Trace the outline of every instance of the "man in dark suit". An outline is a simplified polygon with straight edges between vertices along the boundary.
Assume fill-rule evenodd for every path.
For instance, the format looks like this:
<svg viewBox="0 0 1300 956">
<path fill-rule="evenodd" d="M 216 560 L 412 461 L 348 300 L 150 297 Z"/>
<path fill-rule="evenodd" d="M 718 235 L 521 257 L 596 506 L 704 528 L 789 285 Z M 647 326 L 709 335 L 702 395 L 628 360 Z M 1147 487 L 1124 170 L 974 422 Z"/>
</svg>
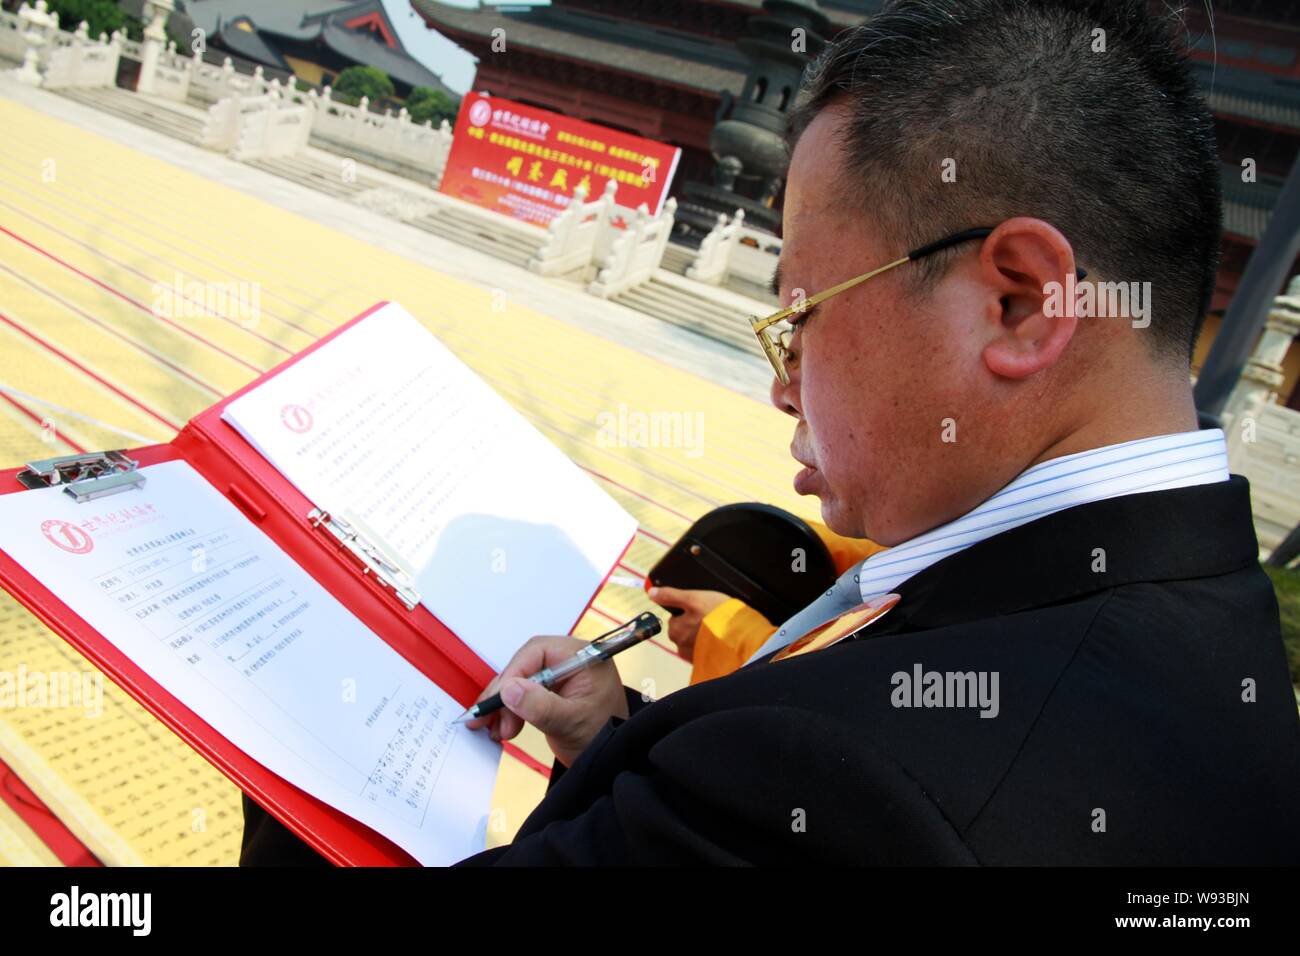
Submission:
<svg viewBox="0 0 1300 956">
<path fill-rule="evenodd" d="M 1153 18 L 1142 0 L 902 0 L 835 42 L 811 72 L 794 117 L 778 293 L 793 307 L 790 336 L 767 346 L 776 373 L 771 400 L 795 420 L 796 490 L 817 496 L 831 530 L 893 546 L 858 565 L 737 672 L 647 703 L 621 687 L 612 664 L 581 673 L 551 692 L 521 677 L 573 653 L 574 638 L 534 638 L 495 681 L 509 709 L 480 722 L 507 740 L 527 721 L 545 732 L 559 763 L 550 790 L 511 844 L 471 858 L 473 864 L 719 863 L 1009 864 L 1235 864 L 1300 862 L 1300 724 L 1280 640 L 1277 605 L 1258 563 L 1247 482 L 1227 474 L 1223 433 L 1196 430 L 1188 360 L 1215 283 L 1220 225 L 1219 170 L 1210 116 L 1173 41 L 1173 24 Z M 860 603 L 901 596 L 889 613 L 849 640 L 780 659 L 804 633 Z"/>
</svg>

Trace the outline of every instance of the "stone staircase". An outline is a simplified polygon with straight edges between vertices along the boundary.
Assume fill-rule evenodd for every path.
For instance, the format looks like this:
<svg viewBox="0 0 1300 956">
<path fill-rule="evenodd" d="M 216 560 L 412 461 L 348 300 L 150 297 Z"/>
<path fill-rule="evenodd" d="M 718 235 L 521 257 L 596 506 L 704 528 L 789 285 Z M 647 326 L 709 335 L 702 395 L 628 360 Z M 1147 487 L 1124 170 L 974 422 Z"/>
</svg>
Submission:
<svg viewBox="0 0 1300 956">
<path fill-rule="evenodd" d="M 462 245 L 481 251 L 523 268 L 545 241 L 546 232 L 542 229 L 437 193 L 431 193 L 436 199 L 432 209 L 421 215 L 407 220 L 409 224 Z"/>
<path fill-rule="evenodd" d="M 302 153 L 292 156 L 248 160 L 246 164 L 337 198 L 353 200 L 358 196 L 383 187 L 383 182 L 366 174 L 358 163 L 349 168 L 343 159 L 333 159 L 319 155 Z"/>
<path fill-rule="evenodd" d="M 685 246 L 680 245 L 670 240 L 666 247 L 660 264 L 660 268 L 679 275 L 684 275 L 694 260 L 697 251 Z"/>
<path fill-rule="evenodd" d="M 198 144 L 205 120 L 204 112 L 191 106 L 147 97 L 114 87 L 110 88 L 72 88 L 55 91 L 61 95 L 99 110 L 188 143 Z"/>
<path fill-rule="evenodd" d="M 613 301 L 717 341 L 762 358 L 762 352 L 748 322 L 749 315 L 763 315 L 773 311 L 767 304 L 685 279 L 661 268 L 648 282 L 615 296 Z"/>
<path fill-rule="evenodd" d="M 344 159 L 314 148 L 308 152 L 286 157 L 251 160 L 249 165 L 326 194 L 347 201 L 517 265 L 524 266 L 546 238 L 543 230 L 470 205 L 425 188 L 394 184 L 391 175 L 381 179 L 359 162 L 347 169 Z"/>
<path fill-rule="evenodd" d="M 755 284 L 733 274 L 729 274 L 719 288 L 744 297 L 769 302 L 766 313 L 774 312 L 778 307 L 776 299 L 765 286 Z M 660 266 L 665 271 L 684 276 L 696 257 L 698 251 L 670 241 L 666 247 Z"/>
</svg>

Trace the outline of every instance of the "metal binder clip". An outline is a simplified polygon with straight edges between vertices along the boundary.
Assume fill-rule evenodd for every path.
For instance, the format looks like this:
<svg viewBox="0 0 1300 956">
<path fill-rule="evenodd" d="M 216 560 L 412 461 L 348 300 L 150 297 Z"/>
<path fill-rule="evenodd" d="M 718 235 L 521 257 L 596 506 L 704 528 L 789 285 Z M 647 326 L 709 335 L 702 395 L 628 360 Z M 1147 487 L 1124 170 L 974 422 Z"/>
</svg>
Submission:
<svg viewBox="0 0 1300 956">
<path fill-rule="evenodd" d="M 337 515 L 332 515 L 319 508 L 314 508 L 307 514 L 314 527 L 322 528 L 332 534 L 340 544 L 354 555 L 362 564 L 364 573 L 372 573 L 380 584 L 391 589 L 408 610 L 414 610 L 421 597 L 414 588 L 411 574 L 404 568 L 400 559 L 386 552 L 380 544 L 363 536 L 349 521 Z"/>
<path fill-rule="evenodd" d="M 79 503 L 91 500 L 143 485 L 147 479 L 137 471 L 138 462 L 129 458 L 120 450 L 66 456 L 28 463 L 26 469 L 18 474 L 17 480 L 28 489 L 62 486 L 67 494 Z"/>
</svg>

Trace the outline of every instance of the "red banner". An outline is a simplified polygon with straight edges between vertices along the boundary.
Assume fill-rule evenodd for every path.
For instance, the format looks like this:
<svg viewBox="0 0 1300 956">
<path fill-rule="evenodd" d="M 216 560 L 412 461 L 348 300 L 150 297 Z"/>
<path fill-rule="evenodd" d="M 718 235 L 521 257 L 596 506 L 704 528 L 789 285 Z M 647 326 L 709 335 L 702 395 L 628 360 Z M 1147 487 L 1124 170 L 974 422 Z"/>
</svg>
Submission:
<svg viewBox="0 0 1300 956">
<path fill-rule="evenodd" d="M 474 93 L 468 95 L 460 110 L 440 190 L 449 195 L 543 227 L 567 207 L 579 185 L 586 188 L 588 202 L 600 196 L 611 178 L 617 182 L 615 198 L 619 205 L 635 208 L 644 202 L 652 213 L 659 214 L 681 154 L 678 148 L 497 97 Z"/>
</svg>

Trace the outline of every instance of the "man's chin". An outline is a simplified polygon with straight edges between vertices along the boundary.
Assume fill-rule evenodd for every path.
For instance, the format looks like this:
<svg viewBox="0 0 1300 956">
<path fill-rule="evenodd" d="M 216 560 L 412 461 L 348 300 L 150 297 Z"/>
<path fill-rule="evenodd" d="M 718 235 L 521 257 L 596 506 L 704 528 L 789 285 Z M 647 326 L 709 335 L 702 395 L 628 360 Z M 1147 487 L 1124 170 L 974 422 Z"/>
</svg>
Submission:
<svg viewBox="0 0 1300 956">
<path fill-rule="evenodd" d="M 822 523 L 835 534 L 852 538 L 862 538 L 861 529 L 855 516 L 850 514 L 843 508 L 838 500 L 823 489 L 819 495 L 821 507 Z"/>
</svg>

